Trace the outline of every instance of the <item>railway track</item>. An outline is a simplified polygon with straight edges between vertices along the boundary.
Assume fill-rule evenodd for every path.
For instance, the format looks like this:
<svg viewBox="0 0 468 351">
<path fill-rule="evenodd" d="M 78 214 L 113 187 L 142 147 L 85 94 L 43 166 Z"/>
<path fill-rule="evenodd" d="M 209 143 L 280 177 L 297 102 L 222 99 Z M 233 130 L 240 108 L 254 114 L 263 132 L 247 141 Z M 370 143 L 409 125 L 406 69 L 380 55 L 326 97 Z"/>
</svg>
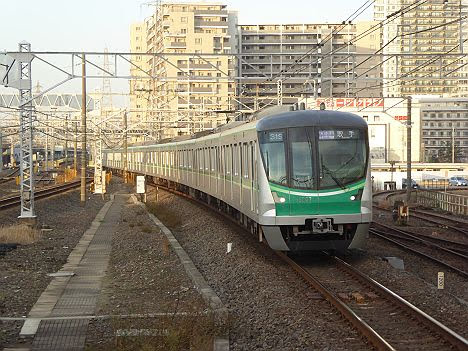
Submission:
<svg viewBox="0 0 468 351">
<path fill-rule="evenodd" d="M 34 197 L 38 199 L 49 197 L 58 194 L 62 193 L 80 186 L 81 182 L 80 180 L 72 182 L 40 189 L 36 189 Z M 6 209 L 12 207 L 19 205 L 21 201 L 20 195 L 15 195 L 13 196 L 5 197 L 0 199 L 0 210 Z"/>
<path fill-rule="evenodd" d="M 438 350 L 452 349 L 463 350 L 468 350 L 468 341 L 463 337 L 425 313 L 387 288 L 338 258 L 330 255 L 327 270 L 322 267 L 305 267 L 282 252 L 274 251 L 278 256 L 289 265 L 309 284 L 315 289 L 352 324 L 354 328 L 378 350 L 407 350 L 411 349 Z M 172 193 L 187 198 L 200 204 L 221 215 L 245 230 L 248 230 L 228 215 L 207 204 L 178 191 L 164 186 L 148 183 L 152 186 L 158 186 Z"/>
<path fill-rule="evenodd" d="M 330 256 L 328 261 L 321 266 L 305 264 L 282 253 L 277 251 L 278 256 L 289 265 L 309 284 L 323 296 L 334 307 L 378 350 L 444 350 L 448 349 L 467 350 L 468 346 L 467 340 L 422 311 L 390 290 L 337 257 Z"/>
<path fill-rule="evenodd" d="M 437 238 L 431 238 L 425 235 L 406 232 L 383 224 L 374 222 L 374 228 L 370 228 L 370 233 L 399 247 L 405 250 L 423 257 L 436 263 L 452 270 L 463 277 L 468 278 L 468 260 L 466 244 L 446 240 Z M 385 230 L 376 229 L 375 226 L 383 227 Z M 460 246 L 456 248 L 452 247 L 455 243 Z M 452 245 L 449 249 L 448 245 Z"/>
<path fill-rule="evenodd" d="M 450 218 L 446 216 L 430 213 L 416 209 L 410 208 L 410 218 L 413 217 L 436 225 L 440 227 L 450 229 L 466 236 L 468 236 L 468 230 L 458 227 L 462 226 L 466 227 L 467 224 L 454 218 Z M 388 212 L 392 212 L 392 209 L 380 206 L 374 205 L 372 206 L 377 209 Z"/>
<path fill-rule="evenodd" d="M 10 173 L 4 177 L 2 178 L 0 178 L 0 184 L 8 182 L 14 179 L 14 178 L 19 172 L 19 168 L 16 168 Z"/>
</svg>

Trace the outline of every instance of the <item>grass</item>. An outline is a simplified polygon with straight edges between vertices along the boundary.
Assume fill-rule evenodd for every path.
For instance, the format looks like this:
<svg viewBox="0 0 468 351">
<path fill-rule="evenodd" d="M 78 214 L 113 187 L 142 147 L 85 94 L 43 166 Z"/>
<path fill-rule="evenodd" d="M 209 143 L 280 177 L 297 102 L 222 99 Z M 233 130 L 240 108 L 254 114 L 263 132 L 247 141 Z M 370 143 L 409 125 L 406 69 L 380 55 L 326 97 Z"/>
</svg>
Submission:
<svg viewBox="0 0 468 351">
<path fill-rule="evenodd" d="M 20 244 L 24 245 L 31 244 L 39 240 L 40 236 L 40 231 L 32 227 L 25 224 L 19 224 L 17 225 L 0 227 L 0 243 L 5 244 Z"/>
<path fill-rule="evenodd" d="M 181 218 L 177 216 L 163 204 L 159 203 L 147 203 L 146 205 L 148 210 L 152 213 L 159 219 L 168 227 L 171 229 L 174 229 L 178 227 L 182 224 Z"/>
<path fill-rule="evenodd" d="M 152 232 L 152 228 L 148 225 L 144 225 L 141 227 L 141 231 L 145 233 L 150 233 Z"/>
</svg>

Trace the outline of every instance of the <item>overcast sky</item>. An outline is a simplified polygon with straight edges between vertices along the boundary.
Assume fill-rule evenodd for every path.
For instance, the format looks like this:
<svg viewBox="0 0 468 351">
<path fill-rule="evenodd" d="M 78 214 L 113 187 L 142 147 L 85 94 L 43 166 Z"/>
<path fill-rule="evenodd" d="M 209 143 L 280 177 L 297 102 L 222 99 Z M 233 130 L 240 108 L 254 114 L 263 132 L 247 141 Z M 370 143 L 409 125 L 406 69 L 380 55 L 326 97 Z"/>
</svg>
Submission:
<svg viewBox="0 0 468 351">
<path fill-rule="evenodd" d="M 136 0 L 0 0 L 0 50 L 16 51 L 19 42 L 25 40 L 31 43 L 33 51 L 103 51 L 105 47 L 110 51 L 129 51 L 129 27 L 132 22 L 141 21 L 155 9 L 148 5 L 151 1 Z M 330 1 L 304 0 L 275 1 L 270 0 L 228 0 L 224 2 L 230 9 L 238 11 L 239 24 L 262 23 L 288 23 L 341 22 L 364 4 L 373 2 L 362 0 L 334 0 Z M 33 74 L 34 83 L 39 79 L 42 85 L 47 86 L 54 83 L 46 70 L 40 66 Z M 358 18 L 363 20 L 372 18 L 372 5 L 369 10 Z M 66 91 L 75 90 L 78 85 L 74 84 L 60 87 Z M 118 82 L 117 87 L 126 90 L 129 83 Z"/>
</svg>

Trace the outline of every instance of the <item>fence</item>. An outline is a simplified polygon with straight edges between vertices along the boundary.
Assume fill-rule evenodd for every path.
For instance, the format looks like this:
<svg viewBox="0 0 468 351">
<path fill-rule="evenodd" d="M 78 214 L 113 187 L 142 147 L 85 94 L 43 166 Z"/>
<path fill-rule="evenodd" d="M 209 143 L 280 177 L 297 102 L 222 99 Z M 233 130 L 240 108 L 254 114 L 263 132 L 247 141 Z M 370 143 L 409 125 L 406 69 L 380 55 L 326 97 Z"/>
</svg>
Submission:
<svg viewBox="0 0 468 351">
<path fill-rule="evenodd" d="M 468 215 L 468 196 L 454 194 L 445 192 L 441 192 L 426 190 L 418 190 L 416 193 L 416 200 L 418 204 L 429 207 L 436 208 L 453 213 L 454 214 Z"/>
</svg>

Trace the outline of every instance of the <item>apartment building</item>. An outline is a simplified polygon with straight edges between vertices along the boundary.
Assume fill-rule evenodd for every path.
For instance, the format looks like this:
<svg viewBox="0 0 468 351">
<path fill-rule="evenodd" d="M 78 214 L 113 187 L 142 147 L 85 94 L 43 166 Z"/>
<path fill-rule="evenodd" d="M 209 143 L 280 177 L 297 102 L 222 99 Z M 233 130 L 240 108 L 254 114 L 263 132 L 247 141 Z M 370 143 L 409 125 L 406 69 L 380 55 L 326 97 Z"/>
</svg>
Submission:
<svg viewBox="0 0 468 351">
<path fill-rule="evenodd" d="M 397 96 L 416 94 L 433 94 L 453 96 L 460 94 L 461 89 L 459 85 L 463 60 L 458 56 L 449 56 L 462 53 L 463 45 L 459 45 L 467 34 L 462 31 L 462 15 L 463 11 L 462 0 L 432 0 L 424 1 L 404 0 L 376 0 L 374 7 L 374 19 L 378 21 L 384 21 L 381 43 L 383 50 L 383 96 Z"/>
<path fill-rule="evenodd" d="M 149 71 L 147 56 L 141 55 L 141 53 L 147 53 L 146 36 L 147 31 L 145 22 L 131 24 L 130 31 L 130 49 L 133 54 L 130 58 L 132 64 L 130 67 L 130 74 L 132 78 L 130 81 L 130 109 L 128 115 L 128 121 L 131 127 L 143 128 L 148 127 L 149 120 L 148 103 L 150 95 L 148 75 L 144 73 Z"/>
<path fill-rule="evenodd" d="M 375 22 L 364 22 L 357 24 L 252 24 L 239 26 L 239 52 L 243 60 L 239 63 L 239 70 L 243 78 L 241 94 L 249 104 L 256 104 L 259 98 L 270 97 L 273 101 L 280 94 L 283 103 L 293 103 L 304 97 L 333 96 L 381 96 L 377 78 L 380 78 L 380 68 L 369 69 L 375 64 L 375 59 L 363 63 L 364 58 L 355 56 L 356 52 L 367 53 L 379 46 L 380 30 L 378 26 L 372 35 L 358 37 L 358 35 L 376 24 Z M 279 77 L 282 82 L 280 87 L 277 82 Z M 361 80 L 354 79 L 361 74 Z"/>
<path fill-rule="evenodd" d="M 145 91 L 149 91 L 148 98 L 149 119 L 155 123 L 154 128 L 158 130 L 160 139 L 182 134 L 187 134 L 215 127 L 226 121 L 226 111 L 231 110 L 231 97 L 236 95 L 236 89 L 233 77 L 235 73 L 235 62 L 229 54 L 235 49 L 235 33 L 237 25 L 237 13 L 228 10 L 226 5 L 208 2 L 185 2 L 169 3 L 159 2 L 154 15 L 146 20 L 146 52 L 155 54 L 155 56 L 147 56 L 147 67 L 157 79 L 149 81 Z"/>
<path fill-rule="evenodd" d="M 456 162 L 468 162 L 468 98 L 438 98 L 424 97 L 419 100 L 421 111 L 421 138 L 424 157 L 424 161 L 429 162 L 451 162 L 452 160 Z"/>
</svg>

